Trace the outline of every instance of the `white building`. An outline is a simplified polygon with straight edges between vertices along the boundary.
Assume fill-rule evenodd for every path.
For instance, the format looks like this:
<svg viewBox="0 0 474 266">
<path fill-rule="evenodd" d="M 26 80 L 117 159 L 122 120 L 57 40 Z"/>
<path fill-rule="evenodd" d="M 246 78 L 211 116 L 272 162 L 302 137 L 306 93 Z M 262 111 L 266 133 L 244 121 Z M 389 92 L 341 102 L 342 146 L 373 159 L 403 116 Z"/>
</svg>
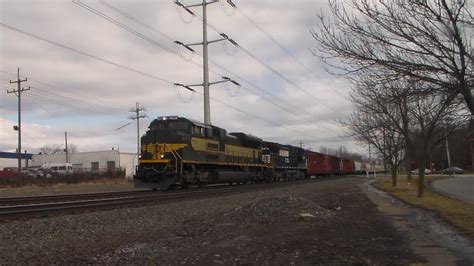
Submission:
<svg viewBox="0 0 474 266">
<path fill-rule="evenodd" d="M 137 156 L 133 153 L 123 153 L 117 150 L 108 150 L 107 151 L 77 152 L 68 154 L 68 162 L 73 165 L 73 169 L 85 171 L 100 172 L 113 171 L 118 168 L 125 170 L 125 174 L 127 178 L 132 178 L 135 170 L 135 166 L 137 163 Z M 30 166 L 39 167 L 44 164 L 57 163 L 66 163 L 66 156 L 65 152 L 60 154 L 34 154 L 32 159 L 30 162 Z"/>
</svg>

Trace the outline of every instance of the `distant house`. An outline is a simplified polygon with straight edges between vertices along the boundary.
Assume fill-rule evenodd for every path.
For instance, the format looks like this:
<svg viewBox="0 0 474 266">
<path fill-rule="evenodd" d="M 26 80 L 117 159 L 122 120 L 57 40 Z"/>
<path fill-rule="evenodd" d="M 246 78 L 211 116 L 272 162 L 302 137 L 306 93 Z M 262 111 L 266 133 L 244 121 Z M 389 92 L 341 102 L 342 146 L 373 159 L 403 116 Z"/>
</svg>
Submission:
<svg viewBox="0 0 474 266">
<path fill-rule="evenodd" d="M 135 153 L 124 153 L 117 150 L 108 150 L 106 151 L 100 151 L 82 152 L 70 153 L 68 156 L 68 162 L 72 164 L 74 170 L 86 172 L 112 172 L 118 169 L 123 169 L 127 178 L 132 178 L 134 173 L 135 166 L 137 163 L 137 157 Z M 33 155 L 30 166 L 39 167 L 45 164 L 60 163 L 66 163 L 66 156 L 65 152 L 60 154 L 41 154 Z"/>
</svg>

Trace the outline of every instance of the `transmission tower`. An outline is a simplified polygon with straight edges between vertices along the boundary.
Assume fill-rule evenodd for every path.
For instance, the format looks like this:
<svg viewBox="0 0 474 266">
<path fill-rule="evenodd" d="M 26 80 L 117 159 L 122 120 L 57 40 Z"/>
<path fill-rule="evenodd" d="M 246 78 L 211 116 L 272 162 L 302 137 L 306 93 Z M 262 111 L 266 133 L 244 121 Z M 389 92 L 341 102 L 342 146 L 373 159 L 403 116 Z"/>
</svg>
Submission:
<svg viewBox="0 0 474 266">
<path fill-rule="evenodd" d="M 210 99 L 209 86 L 212 85 L 225 82 L 230 82 L 236 85 L 236 86 L 240 86 L 240 84 L 228 77 L 222 77 L 222 81 L 210 82 L 209 79 L 208 54 L 208 44 L 210 44 L 222 41 L 229 41 L 232 45 L 239 46 L 236 42 L 224 33 L 220 34 L 221 38 L 209 41 L 207 35 L 207 5 L 219 2 L 219 0 L 203 0 L 201 4 L 186 5 L 182 4 L 179 0 L 175 0 L 175 4 L 182 8 L 190 14 L 194 16 L 195 14 L 190 8 L 202 6 L 203 38 L 202 42 L 196 43 L 185 44 L 175 40 L 175 44 L 182 46 L 188 50 L 194 53 L 196 51 L 190 47 L 192 46 L 201 45 L 203 46 L 203 84 L 184 85 L 180 83 L 175 83 L 174 85 L 187 89 L 194 92 L 195 91 L 191 87 L 199 86 L 203 86 L 204 92 L 204 123 L 207 125 L 211 125 L 210 108 Z M 231 0 L 227 0 L 228 4 L 235 8 L 235 6 Z"/>
<path fill-rule="evenodd" d="M 137 161 L 138 161 L 140 153 L 140 139 L 139 120 L 146 117 L 147 117 L 145 113 L 142 113 L 146 111 L 146 108 L 142 106 L 137 102 L 135 108 L 132 108 L 128 111 L 134 113 L 134 115 L 129 116 L 128 119 L 135 120 L 137 121 Z"/>
<path fill-rule="evenodd" d="M 23 80 L 20 79 L 20 72 L 18 67 L 17 72 L 17 80 L 15 81 L 10 81 L 10 84 L 17 83 L 18 86 L 16 90 L 7 90 L 7 94 L 9 94 L 13 93 L 17 96 L 18 100 L 18 125 L 14 126 L 14 130 L 18 130 L 18 151 L 17 149 L 18 155 L 18 176 L 20 184 L 22 183 L 22 169 L 21 160 L 22 154 L 21 149 L 21 94 L 25 91 L 31 90 L 29 86 L 27 89 L 21 87 L 21 83 L 27 81 L 27 77 Z"/>
</svg>

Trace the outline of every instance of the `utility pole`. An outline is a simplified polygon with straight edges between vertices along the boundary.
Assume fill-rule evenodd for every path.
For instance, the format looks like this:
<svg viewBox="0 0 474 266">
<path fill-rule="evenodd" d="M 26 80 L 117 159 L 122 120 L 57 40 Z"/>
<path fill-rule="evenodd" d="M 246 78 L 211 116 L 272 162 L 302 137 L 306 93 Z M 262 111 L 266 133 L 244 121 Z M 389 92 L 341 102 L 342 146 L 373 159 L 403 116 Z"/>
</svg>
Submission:
<svg viewBox="0 0 474 266">
<path fill-rule="evenodd" d="M 66 163 L 69 163 L 68 153 L 68 149 L 67 136 L 67 131 L 65 131 L 65 149 L 66 159 Z"/>
<path fill-rule="evenodd" d="M 301 140 L 300 139 L 299 144 L 300 148 L 303 148 L 303 141 Z"/>
<path fill-rule="evenodd" d="M 27 81 L 27 77 L 23 80 L 20 79 L 19 68 L 17 70 L 17 80 L 15 81 L 10 81 L 10 84 L 17 83 L 18 86 L 16 90 L 7 90 L 7 94 L 13 93 L 17 96 L 18 100 L 18 124 L 14 129 L 18 131 L 18 151 L 17 149 L 18 157 L 18 178 L 21 186 L 22 182 L 22 172 L 21 159 L 22 155 L 21 148 L 21 94 L 25 91 L 31 90 L 29 86 L 28 89 L 26 89 L 21 87 L 21 83 Z"/>
<path fill-rule="evenodd" d="M 139 121 L 141 118 L 145 118 L 146 116 L 146 114 L 141 112 L 143 112 L 147 110 L 137 102 L 135 108 L 132 108 L 128 111 L 134 113 L 134 115 L 132 115 L 127 119 L 136 120 L 137 122 L 137 163 L 139 158 L 138 158 L 140 154 L 140 138 Z"/>
<path fill-rule="evenodd" d="M 202 15 L 203 38 L 202 42 L 198 43 L 185 44 L 175 40 L 175 44 L 182 46 L 188 50 L 194 53 L 195 51 L 190 47 L 197 45 L 202 45 L 203 49 L 203 84 L 185 85 L 178 83 L 174 83 L 175 86 L 183 87 L 189 90 L 195 92 L 191 87 L 199 86 L 203 86 L 204 94 L 204 125 L 211 125 L 210 104 L 210 97 L 209 86 L 212 85 L 225 82 L 231 82 L 237 86 L 240 86 L 240 84 L 233 80 L 227 77 L 222 77 L 222 81 L 213 82 L 209 82 L 208 48 L 209 44 L 218 42 L 223 41 L 228 41 L 237 47 L 238 45 L 236 42 L 223 33 L 220 34 L 221 38 L 216 40 L 208 41 L 207 32 L 207 5 L 219 2 L 218 0 L 210 0 L 212 1 L 203 0 L 201 4 L 183 5 L 179 0 L 175 0 L 175 4 L 194 16 L 195 14 L 190 8 L 202 6 L 203 10 Z M 227 0 L 228 4 L 235 8 L 235 6 L 231 0 Z"/>
</svg>

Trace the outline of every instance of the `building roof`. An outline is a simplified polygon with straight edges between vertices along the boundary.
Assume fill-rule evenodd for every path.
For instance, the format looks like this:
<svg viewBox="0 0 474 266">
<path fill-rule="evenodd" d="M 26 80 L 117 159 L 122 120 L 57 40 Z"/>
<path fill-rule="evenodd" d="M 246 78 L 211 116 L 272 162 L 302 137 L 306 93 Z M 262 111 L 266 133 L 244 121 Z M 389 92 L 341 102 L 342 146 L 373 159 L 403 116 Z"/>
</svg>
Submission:
<svg viewBox="0 0 474 266">
<path fill-rule="evenodd" d="M 1 152 L 0 150 L 0 158 L 13 159 L 17 159 L 18 157 L 18 153 L 10 152 Z M 31 160 L 32 158 L 32 154 L 30 153 L 21 153 L 21 159 L 26 159 Z"/>
</svg>

